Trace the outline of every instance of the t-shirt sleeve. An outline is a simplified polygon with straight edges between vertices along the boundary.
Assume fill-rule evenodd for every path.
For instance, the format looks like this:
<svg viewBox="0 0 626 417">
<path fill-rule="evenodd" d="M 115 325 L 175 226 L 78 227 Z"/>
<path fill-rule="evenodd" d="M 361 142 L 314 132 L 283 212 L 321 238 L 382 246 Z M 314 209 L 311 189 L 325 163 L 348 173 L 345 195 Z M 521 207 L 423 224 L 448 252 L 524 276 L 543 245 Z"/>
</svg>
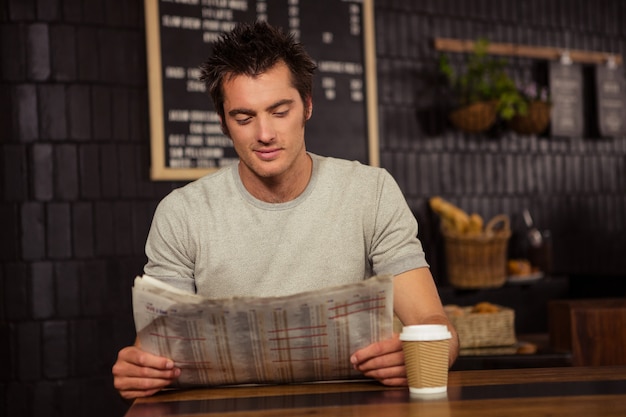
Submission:
<svg viewBox="0 0 626 417">
<path fill-rule="evenodd" d="M 405 199 L 398 185 L 391 175 L 385 170 L 381 170 L 378 183 L 378 202 L 375 214 L 375 224 L 370 254 L 373 270 L 376 275 L 389 274 L 397 275 L 415 268 L 428 267 L 422 245 L 417 236 L 418 230 L 418 224 Z"/>
<path fill-rule="evenodd" d="M 185 291 L 195 294 L 194 267 L 193 251 L 187 223 L 185 219 L 186 213 L 182 204 L 179 204 L 177 192 L 173 191 L 160 202 L 155 212 L 147 239 L 145 249 L 148 260 L 144 268 L 146 274 Z"/>
</svg>

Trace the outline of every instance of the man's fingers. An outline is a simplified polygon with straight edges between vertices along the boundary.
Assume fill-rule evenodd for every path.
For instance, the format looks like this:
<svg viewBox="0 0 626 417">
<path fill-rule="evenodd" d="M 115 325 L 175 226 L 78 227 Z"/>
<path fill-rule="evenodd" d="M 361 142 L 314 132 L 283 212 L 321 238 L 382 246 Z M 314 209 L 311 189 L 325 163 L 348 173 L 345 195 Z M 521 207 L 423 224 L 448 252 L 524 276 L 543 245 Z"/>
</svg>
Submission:
<svg viewBox="0 0 626 417">
<path fill-rule="evenodd" d="M 355 368 L 362 372 L 366 372 L 372 370 L 383 369 L 404 366 L 404 357 L 403 352 L 394 352 L 386 354 L 369 358 L 361 361 L 355 364 Z"/>
<path fill-rule="evenodd" d="M 376 379 L 382 382 L 383 381 L 389 379 L 401 378 L 406 379 L 406 369 L 402 364 L 395 366 L 373 368 L 366 370 L 362 370 L 363 374 L 368 377 Z"/>
<path fill-rule="evenodd" d="M 174 380 L 180 376 L 181 370 L 175 367 L 172 360 L 145 352 L 135 346 L 131 346 L 123 349 L 119 352 L 117 360 L 112 369 L 112 373 L 114 377 L 114 386 L 119 391 L 121 396 L 128 399 L 149 396 L 170 385 Z"/>
<path fill-rule="evenodd" d="M 400 366 L 404 365 L 404 356 L 402 350 L 402 345 L 396 334 L 393 338 L 374 343 L 354 353 L 351 358 L 351 362 L 355 368 L 361 371 L 367 371 L 373 369 Z"/>
<path fill-rule="evenodd" d="M 114 379 L 114 386 L 119 391 L 121 396 L 128 399 L 133 398 L 149 396 L 170 385 L 176 378 L 157 378 L 135 377 L 123 376 L 125 377 L 119 377 Z"/>
<path fill-rule="evenodd" d="M 402 349 L 402 344 L 397 334 L 390 338 L 370 345 L 355 352 L 350 359 L 355 369 L 361 372 L 366 376 L 377 380 L 386 385 L 393 386 L 402 386 L 406 385 L 406 370 L 404 362 L 404 355 Z"/>
<path fill-rule="evenodd" d="M 118 355 L 118 362 L 127 362 L 141 367 L 145 367 L 163 370 L 170 370 L 174 368 L 174 362 L 167 358 L 151 354 L 140 349 L 134 346 L 130 346 L 121 350 Z"/>
<path fill-rule="evenodd" d="M 401 377 L 397 378 L 391 378 L 380 380 L 378 381 L 387 386 L 396 386 L 394 387 L 403 386 L 407 386 L 408 384 L 407 378 L 404 378 Z"/>
<path fill-rule="evenodd" d="M 157 389 L 147 390 L 121 390 L 119 391 L 121 396 L 126 399 L 133 399 L 137 398 L 146 397 L 153 395 L 160 391 L 163 388 L 155 388 Z"/>
<path fill-rule="evenodd" d="M 116 388 L 123 389 L 123 387 L 118 387 L 117 380 L 126 382 L 127 379 L 135 380 L 139 383 L 146 381 L 154 380 L 156 381 L 161 380 L 170 382 L 180 376 L 181 371 L 179 368 L 169 369 L 158 369 L 149 367 L 139 366 L 129 362 L 122 362 L 118 361 L 113 367 L 112 372 L 115 378 Z M 140 386 L 142 388 L 150 388 L 150 386 L 146 387 Z"/>
</svg>

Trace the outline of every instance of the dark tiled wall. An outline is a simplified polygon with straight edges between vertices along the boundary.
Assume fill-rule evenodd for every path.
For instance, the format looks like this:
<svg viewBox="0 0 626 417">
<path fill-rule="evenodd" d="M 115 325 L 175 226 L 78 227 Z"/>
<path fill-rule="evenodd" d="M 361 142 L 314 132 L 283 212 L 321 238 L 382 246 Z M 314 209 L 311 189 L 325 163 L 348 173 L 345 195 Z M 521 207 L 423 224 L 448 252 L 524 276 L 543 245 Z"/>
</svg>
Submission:
<svg viewBox="0 0 626 417">
<path fill-rule="evenodd" d="M 427 1 L 398 0 L 387 2 L 375 2 L 379 101 L 381 161 L 400 183 L 421 224 L 421 234 L 434 270 L 441 282 L 445 282 L 445 268 L 441 253 L 441 239 L 435 216 L 427 209 L 427 199 L 438 194 L 470 212 L 477 212 L 487 219 L 499 213 L 510 214 L 514 231 L 521 231 L 521 210 L 527 206 L 540 227 L 552 230 L 555 272 L 571 275 L 626 276 L 626 258 L 622 253 L 626 243 L 626 137 L 599 138 L 590 119 L 585 137 L 557 138 L 517 135 L 502 126 L 485 135 L 467 135 L 451 128 L 446 117 L 451 101 L 442 92 L 437 70 L 438 52 L 434 50 L 433 39 L 438 37 L 468 39 L 486 38 L 493 42 L 534 45 L 616 53 L 624 56 L 626 52 L 626 28 L 622 23 L 626 17 L 626 3 L 618 1 L 525 0 L 512 2 L 493 0 L 433 0 Z M 507 59 L 509 72 L 516 80 L 525 81 L 546 77 L 545 62 L 512 57 Z M 463 54 L 448 54 L 454 63 L 463 63 Z M 585 65 L 586 80 L 592 75 L 592 68 Z"/>
<path fill-rule="evenodd" d="M 0 416 L 122 416 L 127 406 L 112 389 L 111 368 L 120 347 L 131 344 L 135 336 L 129 295 L 133 277 L 141 272 L 144 262 L 143 246 L 155 205 L 175 184 L 149 181 L 149 150 L 143 0 L 4 0 L 0 2 L 1 91 L 0 103 L 0 350 L 6 364 L 0 368 Z"/>
<path fill-rule="evenodd" d="M 144 263 L 143 245 L 155 205 L 176 183 L 151 182 L 148 178 L 149 148 L 142 0 L 0 0 L 0 353 L 6 362 L 0 369 L 0 416 L 122 416 L 126 406 L 111 388 L 110 368 L 119 349 L 134 338 L 130 302 L 130 285 Z M 516 213 L 522 206 L 530 206 L 539 224 L 554 230 L 558 270 L 573 274 L 624 274 L 626 261 L 623 255 L 626 200 L 626 138 L 601 139 L 590 137 L 561 140 L 517 136 L 505 131 L 493 137 L 466 136 L 442 126 L 445 119 L 437 111 L 442 98 L 429 89 L 435 55 L 431 40 L 437 36 L 468 38 L 486 36 L 495 41 L 612 51 L 625 55 L 625 6 L 621 0 L 586 2 L 561 0 L 503 1 L 502 0 L 376 1 L 382 163 L 399 181 L 420 221 L 422 237 L 436 272 L 441 263 L 435 222 L 425 205 L 427 198 L 438 193 L 469 210 L 488 216 L 501 212 Z M 531 64 L 519 60 L 519 69 Z"/>
</svg>

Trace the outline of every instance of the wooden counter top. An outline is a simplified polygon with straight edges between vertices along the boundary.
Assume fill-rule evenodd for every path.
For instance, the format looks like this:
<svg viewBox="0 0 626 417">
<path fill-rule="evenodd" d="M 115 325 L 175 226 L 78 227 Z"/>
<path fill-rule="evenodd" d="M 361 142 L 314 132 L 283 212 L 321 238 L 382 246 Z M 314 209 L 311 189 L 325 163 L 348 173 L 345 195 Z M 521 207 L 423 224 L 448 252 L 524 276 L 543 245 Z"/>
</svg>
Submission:
<svg viewBox="0 0 626 417">
<path fill-rule="evenodd" d="M 125 417 L 210 416 L 248 417 L 253 416 L 361 416 L 366 417 L 423 416 L 433 417 L 476 416 L 585 416 L 622 417 L 626 415 L 626 367 L 562 367 L 558 368 L 535 368 L 496 370 L 452 371 L 449 375 L 448 393 L 442 397 L 425 399 L 412 397 L 406 388 L 389 388 L 372 381 L 336 382 L 284 385 L 207 388 L 165 391 L 152 397 L 135 401 Z"/>
</svg>

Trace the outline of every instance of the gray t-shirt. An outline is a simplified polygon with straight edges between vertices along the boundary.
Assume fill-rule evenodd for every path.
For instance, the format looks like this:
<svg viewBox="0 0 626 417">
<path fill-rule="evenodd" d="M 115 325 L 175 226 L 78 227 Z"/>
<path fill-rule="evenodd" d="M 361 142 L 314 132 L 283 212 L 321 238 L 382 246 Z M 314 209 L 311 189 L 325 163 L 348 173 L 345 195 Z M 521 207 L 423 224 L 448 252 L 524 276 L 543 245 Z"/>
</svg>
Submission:
<svg viewBox="0 0 626 417">
<path fill-rule="evenodd" d="M 397 184 L 387 171 L 353 162 L 310 154 L 313 161 L 312 177 L 305 191 L 294 200 L 276 205 L 255 199 L 243 186 L 235 164 L 208 175 L 172 192 L 161 201 L 155 213 L 146 245 L 147 263 L 145 273 L 188 291 L 215 299 L 237 296 L 279 296 L 359 281 L 375 275 L 390 274 L 394 275 L 427 265 L 421 244 L 417 237 L 417 224 Z"/>
</svg>

